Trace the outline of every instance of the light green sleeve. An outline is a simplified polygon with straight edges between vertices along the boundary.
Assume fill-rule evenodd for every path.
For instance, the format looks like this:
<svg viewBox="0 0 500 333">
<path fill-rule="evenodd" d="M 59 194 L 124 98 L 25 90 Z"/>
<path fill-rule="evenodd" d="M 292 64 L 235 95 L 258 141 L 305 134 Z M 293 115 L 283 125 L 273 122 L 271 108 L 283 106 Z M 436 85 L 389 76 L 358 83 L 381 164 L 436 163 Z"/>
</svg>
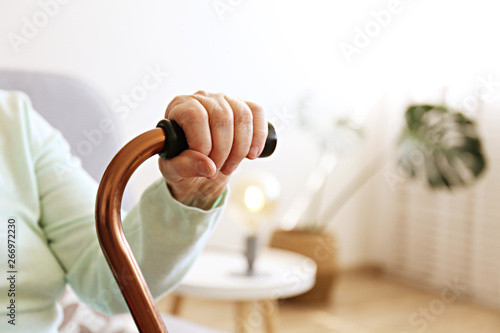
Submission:
<svg viewBox="0 0 500 333">
<path fill-rule="evenodd" d="M 28 112 L 27 117 L 33 134 L 30 139 L 35 168 L 40 206 L 40 224 L 50 249 L 65 271 L 67 281 L 82 300 L 98 311 L 108 314 L 123 312 L 127 309 L 98 243 L 95 229 L 94 208 L 97 184 L 71 157 L 68 145 L 59 133 L 49 125 L 35 112 Z M 226 192 L 222 196 L 217 205 L 208 211 L 182 205 L 172 198 L 162 177 L 145 190 L 139 202 L 126 216 L 123 221 L 124 231 L 153 295 L 159 297 L 173 288 L 185 274 L 200 251 L 222 213 Z"/>
</svg>

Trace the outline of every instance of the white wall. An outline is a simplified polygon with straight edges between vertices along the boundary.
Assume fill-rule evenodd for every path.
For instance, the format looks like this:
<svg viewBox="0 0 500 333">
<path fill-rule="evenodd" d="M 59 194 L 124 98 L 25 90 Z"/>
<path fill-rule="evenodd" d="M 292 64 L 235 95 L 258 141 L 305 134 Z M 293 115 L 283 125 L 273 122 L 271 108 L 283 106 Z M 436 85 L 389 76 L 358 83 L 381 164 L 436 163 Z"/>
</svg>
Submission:
<svg viewBox="0 0 500 333">
<path fill-rule="evenodd" d="M 0 67 L 49 71 L 70 75 L 81 79 L 97 88 L 114 108 L 124 142 L 156 125 L 171 97 L 199 90 L 221 91 L 262 103 L 280 130 L 279 150 L 272 160 L 246 163 L 244 168 L 261 167 L 274 171 L 282 182 L 284 194 L 283 208 L 287 206 L 304 181 L 317 156 L 312 144 L 283 114 L 294 110 L 295 103 L 305 91 L 314 91 L 330 101 L 332 113 L 338 109 L 364 116 L 376 107 L 382 92 L 390 88 L 412 88 L 422 93 L 449 83 L 474 81 L 478 73 L 493 73 L 497 66 L 500 53 L 496 42 L 499 25 L 494 1 L 456 2 L 448 0 L 437 3 L 429 0 L 413 1 L 321 1 L 249 0 L 132 1 L 60 0 L 56 7 L 55 0 L 15 1 L 0 0 Z M 372 197 L 367 192 L 356 197 L 338 218 L 350 222 L 336 223 L 335 229 L 342 244 L 342 262 L 347 265 L 355 265 L 368 260 L 370 251 L 366 244 L 370 228 L 367 217 L 371 215 L 368 203 Z M 127 111 L 121 96 L 137 92 L 148 72 L 155 69 L 168 75 L 161 74 L 158 87 L 147 92 L 147 96 Z M 329 197 L 336 191 L 334 179 L 343 179 L 356 172 L 366 156 L 376 153 L 377 142 L 372 141 L 362 154 L 345 163 L 330 183 Z M 131 185 L 136 199 L 144 187 L 158 176 L 155 161 L 140 168 Z M 242 232 L 239 228 L 226 219 L 218 230 L 212 242 L 234 245 L 238 242 L 233 232 Z M 364 29 L 376 22 L 375 15 L 382 21 L 382 27 L 369 38 L 360 35 L 357 28 Z M 374 113 L 370 132 L 375 133 L 386 125 L 380 118 L 381 113 Z M 341 48 L 347 42 L 357 49 L 347 58 Z M 394 13 L 384 18 L 382 10 L 392 9 Z M 35 30 L 27 28 L 30 24 L 38 25 Z"/>
</svg>

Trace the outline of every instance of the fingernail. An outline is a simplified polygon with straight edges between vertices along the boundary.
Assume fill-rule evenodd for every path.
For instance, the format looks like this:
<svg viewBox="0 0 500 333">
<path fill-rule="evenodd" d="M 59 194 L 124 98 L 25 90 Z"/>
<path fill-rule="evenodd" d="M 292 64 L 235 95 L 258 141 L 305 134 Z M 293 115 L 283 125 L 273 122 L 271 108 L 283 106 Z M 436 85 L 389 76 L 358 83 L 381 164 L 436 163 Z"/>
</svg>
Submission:
<svg viewBox="0 0 500 333">
<path fill-rule="evenodd" d="M 207 177 L 211 176 L 211 174 L 210 170 L 208 166 L 205 162 L 201 161 L 199 161 L 198 163 L 197 161 L 196 169 L 198 173 L 205 177 Z"/>
<path fill-rule="evenodd" d="M 258 149 L 259 150 L 257 146 L 252 146 L 249 152 L 249 157 L 252 158 L 257 158 L 258 156 L 257 157 L 258 153 Z"/>
</svg>

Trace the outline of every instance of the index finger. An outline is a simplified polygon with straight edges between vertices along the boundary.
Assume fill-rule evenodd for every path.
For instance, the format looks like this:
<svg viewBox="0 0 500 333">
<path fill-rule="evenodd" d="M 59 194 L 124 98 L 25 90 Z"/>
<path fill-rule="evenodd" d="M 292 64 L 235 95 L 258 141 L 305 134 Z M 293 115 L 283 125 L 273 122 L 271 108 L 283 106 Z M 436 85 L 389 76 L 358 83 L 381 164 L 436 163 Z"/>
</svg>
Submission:
<svg viewBox="0 0 500 333">
<path fill-rule="evenodd" d="M 202 104 L 196 99 L 190 96 L 177 96 L 168 106 L 165 114 L 165 118 L 175 120 L 184 131 L 189 148 L 208 156 L 212 150 L 212 141 L 210 131 L 208 124 L 209 121 L 207 112 Z"/>
</svg>

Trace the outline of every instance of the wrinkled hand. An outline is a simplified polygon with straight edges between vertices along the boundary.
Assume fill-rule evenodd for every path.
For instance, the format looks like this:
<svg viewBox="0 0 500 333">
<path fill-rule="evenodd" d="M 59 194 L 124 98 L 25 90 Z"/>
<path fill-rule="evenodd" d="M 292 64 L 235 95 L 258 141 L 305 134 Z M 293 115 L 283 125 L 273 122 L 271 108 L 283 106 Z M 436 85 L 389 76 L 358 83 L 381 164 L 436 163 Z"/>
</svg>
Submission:
<svg viewBox="0 0 500 333">
<path fill-rule="evenodd" d="M 259 105 L 222 94 L 215 94 L 199 91 L 194 94 L 175 97 L 168 106 L 165 114 L 165 118 L 176 121 L 181 127 L 185 133 L 189 148 L 174 158 L 167 160 L 159 159 L 159 167 L 174 197 L 184 204 L 208 210 L 225 189 L 229 180 L 229 176 L 237 167 L 244 158 L 255 159 L 262 153 L 267 136 L 267 123 L 264 111 Z"/>
</svg>

